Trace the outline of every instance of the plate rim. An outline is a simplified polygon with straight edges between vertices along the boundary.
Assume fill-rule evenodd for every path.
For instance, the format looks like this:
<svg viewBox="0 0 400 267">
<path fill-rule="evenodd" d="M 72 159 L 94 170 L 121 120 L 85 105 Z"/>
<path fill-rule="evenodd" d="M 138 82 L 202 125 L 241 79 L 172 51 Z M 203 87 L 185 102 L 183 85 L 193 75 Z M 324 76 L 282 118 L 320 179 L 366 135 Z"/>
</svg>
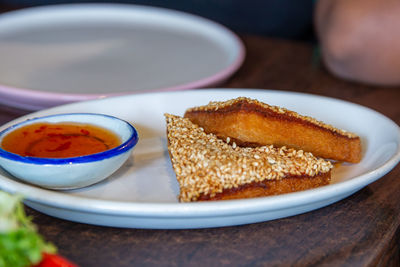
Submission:
<svg viewBox="0 0 400 267">
<path fill-rule="evenodd" d="M 132 12 L 143 12 L 154 13 L 161 16 L 172 16 L 177 15 L 182 19 L 212 29 L 217 30 L 219 34 L 229 37 L 231 45 L 235 49 L 234 58 L 229 64 L 219 71 L 205 77 L 171 86 L 166 86 L 150 90 L 144 89 L 133 91 L 98 93 L 68 93 L 36 90 L 29 88 L 21 87 L 0 83 L 0 104 L 11 105 L 15 107 L 33 111 L 41 109 L 77 101 L 82 101 L 129 94 L 139 94 L 151 92 L 178 91 L 215 86 L 224 81 L 234 74 L 242 65 L 246 56 L 246 51 L 244 43 L 239 36 L 227 27 L 210 19 L 186 12 L 160 7 L 134 4 L 114 3 L 71 3 L 69 4 L 59 4 L 31 7 L 21 9 L 7 12 L 0 14 L 0 21 L 3 19 L 13 19 L 21 17 L 24 18 L 24 13 L 29 15 L 37 13 L 67 10 L 71 12 L 75 10 L 90 9 L 109 10 L 106 12 L 117 12 L 121 10 Z"/>
<path fill-rule="evenodd" d="M 16 192 L 19 186 L 24 193 L 34 191 L 33 196 L 26 195 L 27 200 L 44 205 L 89 213 L 98 214 L 144 217 L 150 216 L 156 218 L 181 218 L 210 217 L 230 215 L 234 214 L 239 215 L 283 209 L 289 207 L 299 206 L 313 202 L 307 196 L 312 192 L 313 198 L 323 201 L 338 196 L 333 194 L 340 189 L 342 193 L 349 193 L 357 191 L 382 177 L 396 166 L 400 160 L 400 146 L 397 142 L 397 148 L 393 155 L 384 163 L 378 168 L 374 169 L 345 181 L 309 190 L 281 195 L 249 199 L 204 202 L 186 203 L 135 202 L 95 199 L 83 196 L 69 195 L 61 192 L 48 190 L 25 184 L 0 175 L 0 187 L 3 188 L 4 178 L 8 181 L 8 191 Z M 400 127 L 392 120 L 386 116 L 370 108 L 344 100 L 323 96 L 304 93 L 273 90 L 269 90 L 263 89 L 264 92 L 271 93 L 295 95 L 300 95 L 308 97 L 324 98 L 333 101 L 337 101 L 364 109 L 377 115 L 381 118 L 385 120 L 397 129 L 397 141 L 400 142 Z M 246 90 L 246 92 L 252 92 L 263 93 L 258 89 L 251 89 L 241 88 L 237 89 L 227 88 L 220 88 L 216 89 L 194 90 L 184 92 L 190 94 L 194 92 L 202 94 L 206 93 L 210 95 L 213 92 L 225 92 L 228 96 L 230 92 L 240 92 L 240 90 Z M 16 119 L 1 126 L 0 129 L 8 126 L 19 120 L 33 116 L 38 113 L 47 112 L 56 112 L 60 107 L 55 107 L 49 109 L 29 114 Z M 85 105 L 85 102 L 62 105 L 65 107 L 76 105 Z M 52 200 L 50 204 L 48 200 L 53 196 L 60 196 L 61 193 L 61 199 Z M 160 92 L 159 94 L 175 94 L 180 92 Z M 136 97 L 136 95 L 120 96 L 114 98 Z M 102 100 L 91 100 L 87 102 L 107 101 L 107 99 Z M 82 208 L 82 199 L 87 205 Z M 146 93 L 147 96 L 152 93 Z M 348 189 L 343 191 L 343 188 Z"/>
</svg>

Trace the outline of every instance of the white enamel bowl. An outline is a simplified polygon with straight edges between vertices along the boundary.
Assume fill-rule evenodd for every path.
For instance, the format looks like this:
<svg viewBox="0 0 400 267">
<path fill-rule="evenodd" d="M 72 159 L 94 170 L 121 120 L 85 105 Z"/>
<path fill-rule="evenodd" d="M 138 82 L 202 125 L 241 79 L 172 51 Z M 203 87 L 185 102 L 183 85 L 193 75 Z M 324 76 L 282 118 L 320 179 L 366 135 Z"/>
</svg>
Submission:
<svg viewBox="0 0 400 267">
<path fill-rule="evenodd" d="M 101 181 L 109 176 L 122 166 L 125 161 L 127 160 L 138 141 L 138 135 L 136 129 L 129 123 L 115 117 L 101 114 L 85 113 L 71 113 L 67 114 L 60 114 L 30 119 L 16 124 L 0 132 L 0 145 L 5 135 L 16 129 L 33 123 L 42 122 L 56 123 L 59 122 L 69 122 L 86 123 L 99 126 L 112 131 L 120 137 L 121 141 L 121 145 L 103 152 L 84 156 L 65 158 L 49 158 L 25 157 L 6 151 L 0 147 L 0 166 L 15 177 L 25 182 L 46 188 L 55 189 L 68 189 L 84 187 Z"/>
</svg>

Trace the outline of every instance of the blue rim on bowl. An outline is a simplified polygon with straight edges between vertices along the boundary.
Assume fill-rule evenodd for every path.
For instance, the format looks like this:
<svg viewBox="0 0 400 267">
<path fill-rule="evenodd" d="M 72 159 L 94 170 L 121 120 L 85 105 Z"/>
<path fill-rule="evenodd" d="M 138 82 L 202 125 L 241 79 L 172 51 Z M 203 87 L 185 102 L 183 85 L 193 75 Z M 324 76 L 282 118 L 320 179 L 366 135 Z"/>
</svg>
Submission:
<svg viewBox="0 0 400 267">
<path fill-rule="evenodd" d="M 13 125 L 0 132 L 0 142 L 5 135 L 15 129 L 38 121 L 44 121 L 55 117 L 68 116 L 72 117 L 77 116 L 92 116 L 101 117 L 122 122 L 127 126 L 130 131 L 129 137 L 120 145 L 111 149 L 98 153 L 76 157 L 64 158 L 49 158 L 27 157 L 21 156 L 7 151 L 0 147 L 0 156 L 7 159 L 24 163 L 43 165 L 46 164 L 57 165 L 75 163 L 83 163 L 99 161 L 119 155 L 127 151 L 136 145 L 139 139 L 137 131 L 131 124 L 126 121 L 113 116 L 95 113 L 65 113 L 61 114 L 57 114 L 42 117 L 38 117 L 26 120 Z M 61 120 L 57 122 L 69 122 L 72 120 Z M 97 125 L 99 124 L 88 122 L 86 123 Z M 73 121 L 77 123 L 81 121 Z M 103 127 L 105 125 L 98 125 Z"/>
</svg>

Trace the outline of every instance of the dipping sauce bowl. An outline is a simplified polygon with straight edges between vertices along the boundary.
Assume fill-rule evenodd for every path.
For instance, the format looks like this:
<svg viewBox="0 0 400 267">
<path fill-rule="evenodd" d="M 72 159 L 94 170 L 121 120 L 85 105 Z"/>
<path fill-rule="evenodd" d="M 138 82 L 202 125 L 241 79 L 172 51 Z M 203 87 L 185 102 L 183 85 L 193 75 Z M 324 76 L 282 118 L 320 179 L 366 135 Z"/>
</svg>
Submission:
<svg viewBox="0 0 400 267">
<path fill-rule="evenodd" d="M 46 188 L 59 190 L 80 188 L 97 183 L 108 177 L 121 167 L 128 158 L 138 141 L 138 134 L 135 128 L 128 122 L 109 115 L 89 113 L 67 113 L 35 118 L 18 123 L 0 132 L 0 166 L 15 177 L 25 182 Z M 75 156 L 54 153 L 54 157 L 50 156 L 54 152 L 72 149 L 75 145 L 76 149 L 94 151 Z M 103 132 L 108 133 L 118 139 L 117 143 L 109 145 L 104 136 L 96 132 Z M 68 126 L 80 126 L 77 133 L 68 132 Z M 18 145 L 24 140 L 30 144 L 25 148 L 17 149 Z M 18 133 L 15 142 L 7 145 L 7 139 L 11 139 L 12 135 Z M 44 133 L 44 129 L 49 126 L 59 132 Z M 27 141 L 29 135 L 38 135 L 37 140 Z M 98 151 L 92 149 L 97 144 L 105 148 Z M 54 146 L 49 148 L 43 144 L 55 142 Z M 75 143 L 70 139 L 79 140 L 80 143 Z M 40 151 L 48 152 L 40 156 Z M 35 124 L 40 126 L 35 129 Z M 25 130 L 32 127 L 31 131 Z"/>
</svg>

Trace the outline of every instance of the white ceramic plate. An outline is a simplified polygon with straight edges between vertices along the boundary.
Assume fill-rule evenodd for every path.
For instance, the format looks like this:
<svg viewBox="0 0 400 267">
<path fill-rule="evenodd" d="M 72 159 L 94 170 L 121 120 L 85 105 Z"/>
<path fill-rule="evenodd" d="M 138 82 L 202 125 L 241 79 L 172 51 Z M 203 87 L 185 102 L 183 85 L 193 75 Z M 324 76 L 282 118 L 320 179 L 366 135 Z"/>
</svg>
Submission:
<svg viewBox="0 0 400 267">
<path fill-rule="evenodd" d="M 245 51 L 242 43 L 237 36 L 223 26 L 203 18 L 173 10 L 151 7 L 117 4 L 71 4 L 31 8 L 2 14 L 0 20 L 0 103 L 30 110 L 36 110 L 69 102 L 98 98 L 113 95 L 142 92 L 178 90 L 211 86 L 223 81 L 235 72 L 243 62 Z"/>
<path fill-rule="evenodd" d="M 119 117 L 132 123 L 139 132 L 139 141 L 131 157 L 123 167 L 108 179 L 98 184 L 84 189 L 62 192 L 46 190 L 20 182 L 0 169 L 0 188 L 12 192 L 18 192 L 25 195 L 29 206 L 49 215 L 73 221 L 108 226 L 140 228 L 192 228 L 213 227 L 253 223 L 270 220 L 302 213 L 326 206 L 350 195 L 383 176 L 395 166 L 400 159 L 400 129 L 393 121 L 378 113 L 365 107 L 335 99 L 312 95 L 277 91 L 241 89 L 235 90 L 229 89 L 209 90 L 203 90 L 130 95 L 70 104 L 45 110 L 20 118 L 1 127 L 0 130 L 18 121 L 33 117 L 68 112 L 99 112 Z M 282 106 L 316 118 L 341 128 L 357 133 L 361 136 L 364 151 L 363 160 L 358 164 L 343 164 L 334 171 L 332 184 L 316 189 L 276 196 L 251 199 L 197 203 L 178 203 L 177 198 L 179 188 L 171 165 L 166 146 L 164 112 L 180 115 L 189 107 L 206 104 L 211 101 L 232 99 L 239 96 L 247 96 L 270 104 Z"/>
</svg>

